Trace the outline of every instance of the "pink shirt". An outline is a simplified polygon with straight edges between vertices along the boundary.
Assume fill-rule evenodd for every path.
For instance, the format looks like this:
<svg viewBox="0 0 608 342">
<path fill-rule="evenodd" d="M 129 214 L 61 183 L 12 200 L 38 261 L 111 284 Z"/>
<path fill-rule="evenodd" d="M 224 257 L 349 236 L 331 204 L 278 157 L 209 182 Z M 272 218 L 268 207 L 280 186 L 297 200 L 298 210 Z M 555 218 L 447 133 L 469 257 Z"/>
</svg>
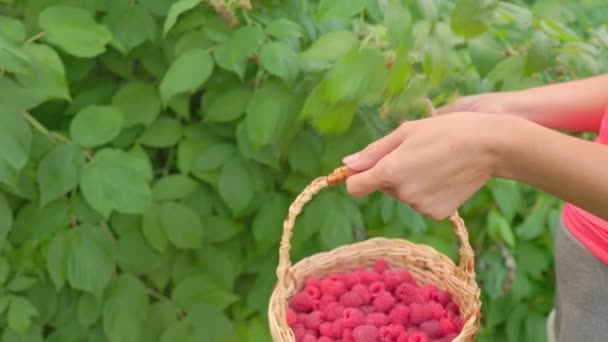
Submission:
<svg viewBox="0 0 608 342">
<path fill-rule="evenodd" d="M 562 215 L 564 223 L 573 236 L 593 254 L 608 265 L 608 222 L 588 212 L 569 203 L 566 203 Z M 608 107 L 607 107 L 600 127 L 599 134 L 595 141 L 597 143 L 608 145 Z M 608 165 L 604 165 L 608 170 Z"/>
</svg>

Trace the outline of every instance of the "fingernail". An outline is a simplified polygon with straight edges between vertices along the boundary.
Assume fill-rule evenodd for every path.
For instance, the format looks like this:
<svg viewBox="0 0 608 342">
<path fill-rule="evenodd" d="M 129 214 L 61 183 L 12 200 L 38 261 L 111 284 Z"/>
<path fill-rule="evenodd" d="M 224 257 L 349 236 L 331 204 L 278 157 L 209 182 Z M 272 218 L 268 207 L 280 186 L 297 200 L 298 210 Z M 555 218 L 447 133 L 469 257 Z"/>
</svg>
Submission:
<svg viewBox="0 0 608 342">
<path fill-rule="evenodd" d="M 352 166 L 352 165 L 357 163 L 360 159 L 360 155 L 357 153 L 344 157 L 342 162 L 348 166 Z"/>
</svg>

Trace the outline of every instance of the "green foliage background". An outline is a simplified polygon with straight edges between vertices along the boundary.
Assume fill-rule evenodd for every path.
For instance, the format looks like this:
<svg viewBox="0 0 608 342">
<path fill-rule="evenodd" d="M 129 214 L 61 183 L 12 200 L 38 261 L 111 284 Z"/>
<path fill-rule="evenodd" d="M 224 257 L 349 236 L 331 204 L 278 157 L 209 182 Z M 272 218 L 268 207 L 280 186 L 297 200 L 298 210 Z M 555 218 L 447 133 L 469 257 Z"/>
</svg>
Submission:
<svg viewBox="0 0 608 342">
<path fill-rule="evenodd" d="M 392 130 L 398 120 L 426 115 L 425 96 L 437 106 L 460 94 L 517 89 L 604 72 L 608 61 L 608 6 L 604 0 L 555 1 L 433 0 L 168 0 L 0 0 L 0 329 L 2 341 L 252 341 L 268 341 L 265 307 L 274 282 L 281 225 L 289 203 L 312 179 L 338 166 L 342 157 Z M 479 341 L 544 341 L 544 323 L 553 301 L 552 231 L 561 203 L 521 184 L 494 180 L 461 208 L 477 253 L 478 280 L 483 288 L 483 328 Z M 355 201 L 340 186 L 324 192 L 307 207 L 295 230 L 293 260 L 374 235 L 400 237 L 431 245 L 457 260 L 457 244 L 447 224 L 424 219 L 410 208 L 378 193 Z"/>
</svg>

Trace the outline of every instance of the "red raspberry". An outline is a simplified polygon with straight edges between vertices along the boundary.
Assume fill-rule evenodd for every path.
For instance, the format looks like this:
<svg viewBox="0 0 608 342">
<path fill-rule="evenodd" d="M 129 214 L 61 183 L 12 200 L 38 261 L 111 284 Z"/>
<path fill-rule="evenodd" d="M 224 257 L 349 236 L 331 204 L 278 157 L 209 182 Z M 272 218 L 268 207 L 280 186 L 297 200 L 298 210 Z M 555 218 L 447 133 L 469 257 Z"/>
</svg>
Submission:
<svg viewBox="0 0 608 342">
<path fill-rule="evenodd" d="M 439 320 L 442 318 L 447 318 L 449 314 L 440 304 L 434 301 L 432 301 L 427 304 L 431 309 L 433 317 L 435 320 Z"/>
<path fill-rule="evenodd" d="M 383 292 L 386 290 L 385 285 L 384 283 L 380 281 L 375 281 L 377 282 L 374 282 L 369 285 L 368 290 L 372 297 L 374 297 Z"/>
<path fill-rule="evenodd" d="M 390 270 L 386 270 L 382 275 L 381 278 L 385 285 L 386 289 L 386 290 L 391 292 L 395 290 L 402 282 L 398 273 L 394 272 Z"/>
<path fill-rule="evenodd" d="M 440 304 L 444 307 L 446 307 L 451 301 L 451 295 L 446 291 L 439 289 L 438 289 L 432 294 L 432 299 Z"/>
<path fill-rule="evenodd" d="M 375 264 L 374 269 L 375 272 L 379 274 L 381 274 L 387 270 L 388 270 L 388 265 L 385 260 L 381 259 L 378 259 Z"/>
<path fill-rule="evenodd" d="M 317 338 L 313 335 L 311 334 L 307 334 L 302 340 L 302 342 L 317 342 Z"/>
<path fill-rule="evenodd" d="M 358 294 L 362 300 L 364 305 L 365 304 L 369 304 L 371 301 L 372 297 L 368 290 L 367 286 L 366 286 L 362 284 L 357 284 L 352 287 L 351 291 Z"/>
<path fill-rule="evenodd" d="M 441 337 L 442 335 L 442 329 L 439 321 L 435 320 L 429 320 L 424 322 L 420 323 L 419 327 L 421 331 L 425 332 L 428 336 L 428 337 L 432 339 Z"/>
<path fill-rule="evenodd" d="M 341 282 L 343 282 L 343 274 L 341 273 L 334 273 L 336 274 L 332 274 L 328 276 L 327 276 L 326 280 L 336 281 Z"/>
<path fill-rule="evenodd" d="M 441 327 L 441 331 L 443 336 L 447 336 L 448 335 L 456 332 L 453 322 L 446 318 L 442 318 L 439 322 Z"/>
<path fill-rule="evenodd" d="M 334 342 L 334 339 L 332 339 L 328 337 L 323 336 L 319 338 L 318 338 L 317 342 Z"/>
<path fill-rule="evenodd" d="M 339 339 L 343 334 L 344 329 L 348 328 L 346 327 L 344 318 L 338 318 L 332 323 L 331 332 L 331 336 L 328 336 L 337 339 Z"/>
<path fill-rule="evenodd" d="M 388 312 L 394 307 L 395 303 L 396 302 L 394 297 L 390 293 L 385 291 L 377 295 L 373 302 L 374 309 L 379 312 L 383 312 L 384 313 Z"/>
<path fill-rule="evenodd" d="M 334 296 L 327 294 L 323 294 L 320 300 L 321 302 L 321 304 L 326 305 L 333 302 L 337 302 L 337 298 Z"/>
<path fill-rule="evenodd" d="M 364 313 L 359 309 L 355 308 L 348 308 L 343 311 L 344 326 L 346 328 L 354 328 L 359 325 L 365 323 L 366 318 Z"/>
<path fill-rule="evenodd" d="M 415 285 L 417 285 L 416 279 L 410 273 L 406 271 L 399 271 L 398 274 L 402 283 L 409 283 Z"/>
<path fill-rule="evenodd" d="M 294 326 L 297 322 L 297 315 L 295 311 L 292 308 L 288 307 L 286 313 L 286 318 L 288 326 L 290 327 Z"/>
<path fill-rule="evenodd" d="M 315 299 L 320 299 L 321 297 L 321 291 L 319 287 L 313 286 L 306 286 L 303 292 L 307 294 L 310 298 Z"/>
<path fill-rule="evenodd" d="M 312 302 L 312 307 L 311 311 L 319 311 L 323 305 L 323 303 L 318 299 L 313 299 Z"/>
<path fill-rule="evenodd" d="M 353 335 L 353 330 L 349 328 L 345 328 L 347 329 L 344 329 L 342 337 L 342 342 L 356 342 Z"/>
<path fill-rule="evenodd" d="M 461 318 L 457 316 L 453 318 L 452 322 L 456 331 L 456 332 L 460 332 L 462 329 L 464 324 L 461 319 Z"/>
<path fill-rule="evenodd" d="M 363 300 L 360 295 L 354 292 L 350 291 L 343 294 L 340 298 L 340 304 L 345 307 L 359 307 L 363 305 Z"/>
<path fill-rule="evenodd" d="M 372 325 L 362 325 L 357 327 L 353 331 L 353 336 L 356 342 L 376 342 L 378 334 L 378 328 Z"/>
<path fill-rule="evenodd" d="M 413 285 L 409 283 L 405 283 L 398 286 L 394 293 L 396 298 L 404 304 L 409 305 L 416 303 L 421 303 L 423 302 L 422 298 L 419 293 L 418 289 Z"/>
<path fill-rule="evenodd" d="M 291 301 L 291 307 L 297 312 L 309 312 L 312 308 L 313 302 L 312 304 L 312 299 L 308 294 L 301 292 L 300 292 L 293 297 Z"/>
<path fill-rule="evenodd" d="M 319 288 L 321 280 L 317 277 L 311 276 L 307 278 L 305 282 L 305 287 L 307 286 L 311 286 Z"/>
<path fill-rule="evenodd" d="M 306 334 L 306 327 L 301 323 L 297 323 L 292 327 L 292 331 L 293 331 L 296 338 L 296 340 L 301 340 Z"/>
<path fill-rule="evenodd" d="M 338 298 L 346 292 L 346 288 L 345 285 L 342 280 L 338 280 L 334 278 L 332 280 L 331 276 L 330 278 L 322 280 L 321 283 L 321 291 L 325 294 L 329 294 L 334 296 Z"/>
<path fill-rule="evenodd" d="M 459 316 L 460 312 L 459 308 L 457 304 L 453 302 L 451 302 L 445 307 L 446 309 L 446 310 L 456 316 Z"/>
<path fill-rule="evenodd" d="M 408 342 L 409 336 L 407 333 L 402 333 L 396 340 L 396 342 Z"/>
<path fill-rule="evenodd" d="M 374 312 L 374 309 L 372 305 L 365 305 L 361 307 L 362 312 L 366 314 L 366 315 L 370 313 Z"/>
<path fill-rule="evenodd" d="M 306 318 L 305 325 L 308 329 L 318 331 L 319 327 L 323 322 L 325 317 L 322 311 L 314 311 Z"/>
<path fill-rule="evenodd" d="M 361 282 L 368 285 L 372 283 L 380 280 L 380 277 L 378 273 L 372 271 L 366 270 L 359 270 L 356 272 L 361 280 Z"/>
<path fill-rule="evenodd" d="M 377 327 L 386 326 L 389 322 L 388 316 L 383 313 L 373 312 L 366 315 L 366 323 L 369 325 L 373 325 Z"/>
<path fill-rule="evenodd" d="M 410 306 L 410 318 L 409 316 L 410 323 L 417 325 L 427 320 L 432 319 L 433 315 L 432 307 L 430 306 L 418 303 L 415 303 Z"/>
<path fill-rule="evenodd" d="M 448 335 L 443 338 L 445 341 L 446 342 L 450 342 L 454 340 L 458 335 L 457 333 L 453 333 Z"/>
<path fill-rule="evenodd" d="M 342 317 L 343 315 L 344 307 L 342 307 L 339 303 L 335 302 L 331 303 L 330 303 L 324 307 L 323 308 L 322 310 L 324 314 L 326 320 L 332 322 L 338 318 Z"/>
<path fill-rule="evenodd" d="M 330 322 L 324 322 L 319 326 L 319 330 L 320 336 L 331 337 L 332 337 L 332 323 Z"/>
<path fill-rule="evenodd" d="M 428 335 L 425 334 L 427 333 L 421 332 L 417 332 L 413 334 L 411 334 L 409 335 L 407 341 L 408 342 L 430 342 L 430 339 Z"/>
<path fill-rule="evenodd" d="M 361 280 L 357 274 L 353 272 L 349 273 L 344 274 L 343 279 L 345 285 L 348 290 L 352 289 L 352 287 L 356 285 L 361 283 Z"/>
<path fill-rule="evenodd" d="M 410 310 L 406 305 L 402 304 L 398 304 L 391 310 L 388 316 L 389 317 L 389 321 L 394 324 L 406 325 L 408 323 L 409 319 Z"/>
<path fill-rule="evenodd" d="M 425 302 L 431 300 L 433 296 L 433 293 L 435 293 L 437 289 L 434 285 L 430 284 L 427 284 L 421 288 L 419 292 L 424 300 Z"/>
<path fill-rule="evenodd" d="M 302 314 L 297 314 L 297 323 L 301 323 L 305 325 L 306 322 L 308 317 L 308 314 L 300 313 Z"/>
<path fill-rule="evenodd" d="M 402 325 L 392 324 L 391 324 L 386 326 L 380 327 L 379 332 L 380 341 L 384 342 L 385 341 L 390 342 L 395 341 L 404 331 L 405 333 L 405 329 Z"/>
</svg>

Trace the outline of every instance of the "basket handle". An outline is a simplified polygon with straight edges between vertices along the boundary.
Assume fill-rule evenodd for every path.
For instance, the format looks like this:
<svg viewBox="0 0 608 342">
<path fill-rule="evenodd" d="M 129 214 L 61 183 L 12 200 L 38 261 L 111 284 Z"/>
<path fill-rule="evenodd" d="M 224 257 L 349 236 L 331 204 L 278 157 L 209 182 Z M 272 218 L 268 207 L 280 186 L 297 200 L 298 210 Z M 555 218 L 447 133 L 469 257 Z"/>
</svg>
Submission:
<svg viewBox="0 0 608 342">
<path fill-rule="evenodd" d="M 279 260 L 277 270 L 277 277 L 279 282 L 284 286 L 295 286 L 295 278 L 291 271 L 292 264 L 290 259 L 291 241 L 294 226 L 296 219 L 301 212 L 305 204 L 311 200 L 319 191 L 327 187 L 337 185 L 345 180 L 354 173 L 346 167 L 343 166 L 336 169 L 328 175 L 319 177 L 309 184 L 296 198 L 290 206 L 286 219 L 284 220 L 283 231 L 279 251 Z M 474 253 L 469 242 L 469 235 L 463 219 L 459 215 L 457 210 L 448 217 L 453 229 L 459 241 L 460 247 L 459 252 L 460 256 L 459 265 L 459 277 L 468 282 L 475 282 Z"/>
</svg>

